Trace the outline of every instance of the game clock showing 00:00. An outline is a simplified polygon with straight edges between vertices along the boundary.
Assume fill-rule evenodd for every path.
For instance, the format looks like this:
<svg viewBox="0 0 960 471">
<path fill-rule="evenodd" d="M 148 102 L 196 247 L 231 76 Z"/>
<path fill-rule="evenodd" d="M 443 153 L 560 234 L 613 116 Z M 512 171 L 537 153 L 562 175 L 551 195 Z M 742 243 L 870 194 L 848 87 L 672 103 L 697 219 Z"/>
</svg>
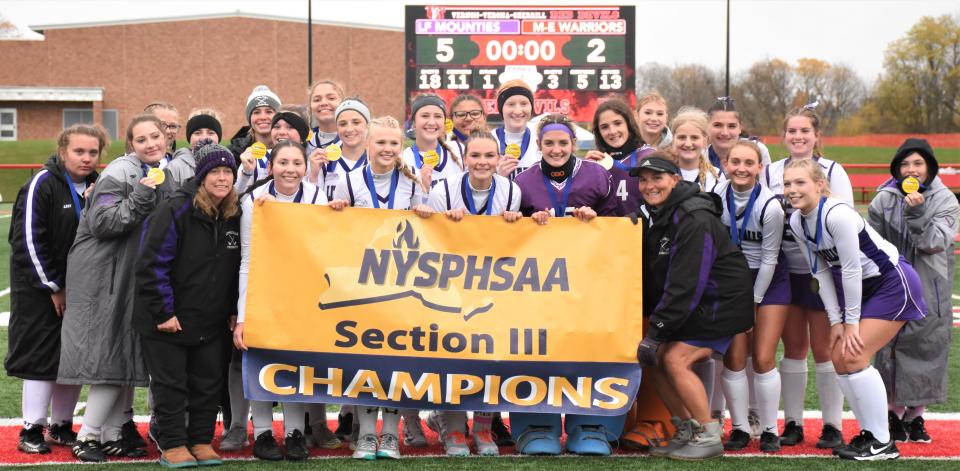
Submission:
<svg viewBox="0 0 960 471">
<path fill-rule="evenodd" d="M 559 111 L 577 121 L 590 121 L 596 105 L 608 95 L 621 95 L 632 104 L 635 98 L 634 83 L 634 6 L 495 7 L 473 6 L 437 6 L 407 5 L 406 10 L 406 85 L 408 99 L 425 92 L 438 94 L 449 103 L 459 93 L 469 93 L 481 96 L 487 114 L 497 114 L 495 94 L 498 87 L 507 80 L 521 79 L 535 89 L 534 115 Z"/>
</svg>

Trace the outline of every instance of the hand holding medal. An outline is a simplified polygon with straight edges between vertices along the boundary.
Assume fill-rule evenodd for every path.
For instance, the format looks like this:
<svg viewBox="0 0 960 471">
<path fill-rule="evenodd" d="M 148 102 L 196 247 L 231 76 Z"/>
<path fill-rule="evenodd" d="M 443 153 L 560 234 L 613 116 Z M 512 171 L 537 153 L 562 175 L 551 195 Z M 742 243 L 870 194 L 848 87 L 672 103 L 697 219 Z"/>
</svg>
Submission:
<svg viewBox="0 0 960 471">
<path fill-rule="evenodd" d="M 914 207 L 923 203 L 925 199 L 923 195 L 920 191 L 922 185 L 918 179 L 914 177 L 905 177 L 900 183 L 900 188 L 903 192 L 905 194 L 904 201 L 909 207 Z"/>
<path fill-rule="evenodd" d="M 331 162 L 339 160 L 342 156 L 342 150 L 338 144 L 331 144 L 324 148 L 326 155 L 326 159 Z"/>
<path fill-rule="evenodd" d="M 423 165 L 428 167 L 435 168 L 440 162 L 440 156 L 435 150 L 431 150 L 424 153 L 422 157 Z"/>
<path fill-rule="evenodd" d="M 165 173 L 162 169 L 158 168 L 150 168 L 147 173 L 147 177 L 151 179 L 154 183 L 154 186 L 158 186 L 163 184 L 165 180 Z"/>
<path fill-rule="evenodd" d="M 256 142 L 249 148 L 251 152 L 253 157 L 258 160 L 263 158 L 266 154 L 267 150 L 266 146 L 261 142 Z"/>
<path fill-rule="evenodd" d="M 516 144 L 511 144 L 506 146 L 505 153 L 505 157 L 507 157 L 515 159 L 519 159 L 521 156 L 521 149 L 520 145 Z"/>
</svg>

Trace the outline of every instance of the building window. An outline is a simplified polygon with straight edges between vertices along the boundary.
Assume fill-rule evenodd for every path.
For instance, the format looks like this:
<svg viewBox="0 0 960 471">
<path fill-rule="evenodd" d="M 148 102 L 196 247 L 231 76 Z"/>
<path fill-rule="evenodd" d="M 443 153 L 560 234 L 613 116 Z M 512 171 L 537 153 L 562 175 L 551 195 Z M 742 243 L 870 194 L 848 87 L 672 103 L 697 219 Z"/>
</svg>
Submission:
<svg viewBox="0 0 960 471">
<path fill-rule="evenodd" d="M 67 108 L 63 110 L 63 128 L 65 129 L 75 124 L 83 123 L 84 124 L 93 124 L 93 109 L 75 109 Z M 118 113 L 116 109 L 102 109 L 101 122 L 111 139 L 117 139 L 118 131 Z"/>
<path fill-rule="evenodd" d="M 13 141 L 17 140 L 17 113 L 15 108 L 0 108 L 0 140 L 5 140 Z"/>
</svg>

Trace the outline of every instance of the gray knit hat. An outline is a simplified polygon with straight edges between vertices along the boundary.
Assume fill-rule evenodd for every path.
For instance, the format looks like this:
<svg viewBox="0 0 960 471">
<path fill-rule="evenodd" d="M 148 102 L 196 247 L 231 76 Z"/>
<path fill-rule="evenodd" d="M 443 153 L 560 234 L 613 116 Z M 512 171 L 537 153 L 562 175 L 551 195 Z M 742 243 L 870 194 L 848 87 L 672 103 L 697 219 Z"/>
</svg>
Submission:
<svg viewBox="0 0 960 471">
<path fill-rule="evenodd" d="M 368 107 L 358 98 L 347 98 L 340 103 L 335 112 L 335 119 L 338 119 L 339 115 L 345 111 L 352 110 L 361 114 L 368 123 L 371 121 L 371 116 Z"/>
<path fill-rule="evenodd" d="M 279 97 L 265 85 L 258 85 L 248 97 L 245 110 L 249 125 L 250 121 L 250 117 L 256 107 L 266 106 L 271 108 L 276 112 L 279 108 L 281 104 Z"/>
</svg>

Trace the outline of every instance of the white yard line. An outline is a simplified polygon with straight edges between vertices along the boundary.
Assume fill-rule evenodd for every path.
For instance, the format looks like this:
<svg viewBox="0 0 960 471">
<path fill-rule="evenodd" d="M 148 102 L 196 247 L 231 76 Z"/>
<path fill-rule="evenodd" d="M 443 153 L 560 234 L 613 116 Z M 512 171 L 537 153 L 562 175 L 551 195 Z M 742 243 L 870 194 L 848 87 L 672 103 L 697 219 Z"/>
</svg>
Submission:
<svg viewBox="0 0 960 471">
<path fill-rule="evenodd" d="M 2 290 L 0 290 L 0 297 L 2 297 L 7 295 L 10 293 L 10 289 L 9 287 Z"/>
</svg>

